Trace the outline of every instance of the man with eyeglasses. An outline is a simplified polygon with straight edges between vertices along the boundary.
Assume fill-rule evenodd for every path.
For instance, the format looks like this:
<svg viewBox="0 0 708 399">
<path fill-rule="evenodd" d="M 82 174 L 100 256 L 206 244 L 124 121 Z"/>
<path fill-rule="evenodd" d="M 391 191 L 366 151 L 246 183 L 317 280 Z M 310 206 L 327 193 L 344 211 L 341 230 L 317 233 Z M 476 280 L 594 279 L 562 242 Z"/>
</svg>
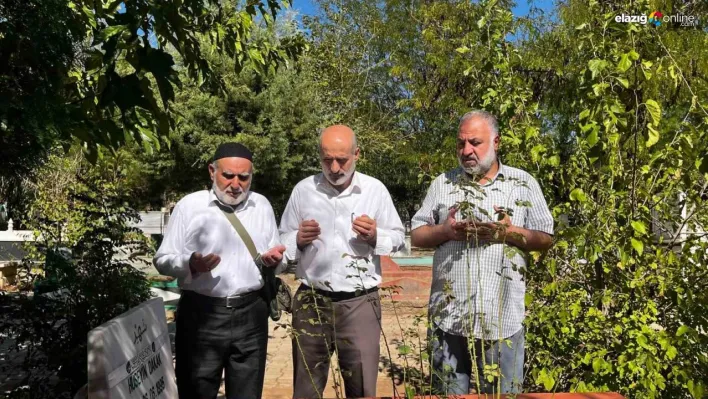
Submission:
<svg viewBox="0 0 708 399">
<path fill-rule="evenodd" d="M 187 195 L 178 202 L 170 218 L 163 241 L 154 259 L 155 266 L 162 274 L 177 277 L 182 291 L 176 318 L 176 373 L 179 398 L 213 398 L 217 396 L 224 370 L 226 394 L 228 398 L 261 398 L 267 349 L 268 307 L 261 292 L 264 282 L 260 271 L 247 246 L 224 212 L 234 213 L 248 233 L 260 255 L 260 261 L 264 267 L 275 267 L 282 264 L 284 248 L 280 243 L 274 213 L 270 203 L 265 197 L 250 190 L 253 172 L 252 153 L 240 143 L 224 143 L 217 148 L 212 162 L 208 167 L 212 182 L 212 188 Z"/>
</svg>

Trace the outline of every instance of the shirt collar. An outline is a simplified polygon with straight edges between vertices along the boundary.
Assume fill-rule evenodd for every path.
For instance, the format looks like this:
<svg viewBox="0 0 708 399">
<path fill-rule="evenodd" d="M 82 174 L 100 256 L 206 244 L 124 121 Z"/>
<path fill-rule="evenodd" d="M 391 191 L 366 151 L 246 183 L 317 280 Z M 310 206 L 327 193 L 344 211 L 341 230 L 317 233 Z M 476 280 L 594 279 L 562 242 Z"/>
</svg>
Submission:
<svg viewBox="0 0 708 399">
<path fill-rule="evenodd" d="M 504 179 L 506 172 L 506 166 L 502 164 L 502 163 L 498 158 L 497 160 L 498 164 L 498 168 L 497 172 L 494 176 L 489 183 L 490 184 L 494 182 L 499 178 L 500 178 Z"/>
<path fill-rule="evenodd" d="M 340 193 L 329 183 L 323 173 L 321 173 L 315 176 L 315 184 L 317 189 L 326 193 L 331 193 L 335 196 L 344 196 L 349 195 L 353 193 L 362 193 L 362 188 L 359 176 L 359 173 L 355 171 L 352 180 L 351 184 L 344 190 Z"/>
<path fill-rule="evenodd" d="M 239 204 L 234 207 L 234 206 L 225 203 L 218 199 L 213 189 L 209 189 L 209 197 L 208 206 L 218 205 L 233 209 L 235 211 L 241 211 L 254 204 L 250 194 L 250 189 L 247 195 L 246 199 Z"/>
</svg>

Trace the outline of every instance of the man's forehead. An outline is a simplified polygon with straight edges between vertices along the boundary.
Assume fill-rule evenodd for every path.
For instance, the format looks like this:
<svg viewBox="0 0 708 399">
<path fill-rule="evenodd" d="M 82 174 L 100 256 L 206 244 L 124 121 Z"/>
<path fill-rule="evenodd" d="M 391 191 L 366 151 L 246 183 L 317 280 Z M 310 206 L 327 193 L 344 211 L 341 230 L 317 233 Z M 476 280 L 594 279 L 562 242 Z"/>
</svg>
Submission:
<svg viewBox="0 0 708 399">
<path fill-rule="evenodd" d="M 244 158 L 232 157 L 228 157 L 217 160 L 217 165 L 222 171 L 226 172 L 230 172 L 236 174 L 245 173 L 249 173 L 251 168 L 252 164 L 250 160 Z"/>
<path fill-rule="evenodd" d="M 458 140 L 463 140 L 478 139 L 483 140 L 489 138 L 489 132 L 487 131 L 477 129 L 473 130 L 466 130 L 460 129 L 457 136 Z"/>
<path fill-rule="evenodd" d="M 335 143 L 331 143 L 328 145 L 323 144 L 321 147 L 321 151 L 323 155 L 332 156 L 343 156 L 345 157 L 352 156 L 354 151 L 352 149 L 352 143 L 337 142 Z"/>
<path fill-rule="evenodd" d="M 228 174 L 245 175 L 250 175 L 250 170 L 242 170 L 227 168 L 221 168 L 222 173 Z"/>
<path fill-rule="evenodd" d="M 462 123 L 459 127 L 459 133 L 466 132 L 480 131 L 485 133 L 490 130 L 490 126 L 488 122 L 484 118 L 478 117 L 474 117 L 467 120 Z"/>
</svg>

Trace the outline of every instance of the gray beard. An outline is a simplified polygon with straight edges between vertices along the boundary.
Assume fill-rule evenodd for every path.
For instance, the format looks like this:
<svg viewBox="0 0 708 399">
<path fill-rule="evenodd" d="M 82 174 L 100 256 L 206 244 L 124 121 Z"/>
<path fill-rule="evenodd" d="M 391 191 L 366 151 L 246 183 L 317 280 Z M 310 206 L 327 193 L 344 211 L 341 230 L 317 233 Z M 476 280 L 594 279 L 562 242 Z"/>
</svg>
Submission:
<svg viewBox="0 0 708 399">
<path fill-rule="evenodd" d="M 322 166 L 322 170 L 324 175 L 326 179 L 331 185 L 336 186 L 340 186 L 343 184 L 355 173 L 356 161 L 354 161 L 349 171 L 345 172 L 343 176 L 340 177 L 334 181 L 331 180 L 330 175 L 324 170 L 326 170 L 324 166 Z"/>
<path fill-rule="evenodd" d="M 491 168 L 491 167 L 497 159 L 496 153 L 493 150 L 492 146 L 491 154 L 487 154 L 484 158 L 478 161 L 477 165 L 470 167 L 465 166 L 460 158 L 458 158 L 459 165 L 461 166 L 466 173 L 475 176 L 482 176 L 488 172 Z"/>
<path fill-rule="evenodd" d="M 225 204 L 232 206 L 237 206 L 246 199 L 248 194 L 248 190 L 241 192 L 237 198 L 234 198 L 226 193 L 226 192 L 221 190 L 217 187 L 216 183 L 213 183 L 212 188 L 218 200 Z"/>
</svg>

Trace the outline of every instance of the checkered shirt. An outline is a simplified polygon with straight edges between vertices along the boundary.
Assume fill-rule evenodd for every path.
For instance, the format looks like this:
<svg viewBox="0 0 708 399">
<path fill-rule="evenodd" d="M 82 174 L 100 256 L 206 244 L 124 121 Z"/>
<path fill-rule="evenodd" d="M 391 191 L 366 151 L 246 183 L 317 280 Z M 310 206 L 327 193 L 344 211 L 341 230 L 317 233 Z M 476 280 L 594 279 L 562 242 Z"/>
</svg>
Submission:
<svg viewBox="0 0 708 399">
<path fill-rule="evenodd" d="M 458 241 L 447 241 L 436 248 L 433 261 L 433 274 L 429 307 L 429 317 L 437 327 L 450 334 L 487 339 L 508 338 L 521 329 L 525 310 L 525 282 L 522 273 L 526 266 L 526 255 L 515 247 L 503 244 L 492 244 L 474 239 L 470 242 Z M 432 183 L 421 207 L 412 220 L 412 229 L 444 223 L 451 207 L 464 201 L 472 205 L 468 212 L 484 222 L 496 221 L 494 206 L 502 206 L 512 210 L 511 220 L 513 225 L 553 234 L 554 222 L 538 183 L 530 174 L 522 170 L 500 164 L 498 173 L 489 183 L 472 188 L 467 174 L 460 167 L 440 175 Z M 462 220 L 464 216 L 458 210 L 456 220 Z"/>
</svg>

